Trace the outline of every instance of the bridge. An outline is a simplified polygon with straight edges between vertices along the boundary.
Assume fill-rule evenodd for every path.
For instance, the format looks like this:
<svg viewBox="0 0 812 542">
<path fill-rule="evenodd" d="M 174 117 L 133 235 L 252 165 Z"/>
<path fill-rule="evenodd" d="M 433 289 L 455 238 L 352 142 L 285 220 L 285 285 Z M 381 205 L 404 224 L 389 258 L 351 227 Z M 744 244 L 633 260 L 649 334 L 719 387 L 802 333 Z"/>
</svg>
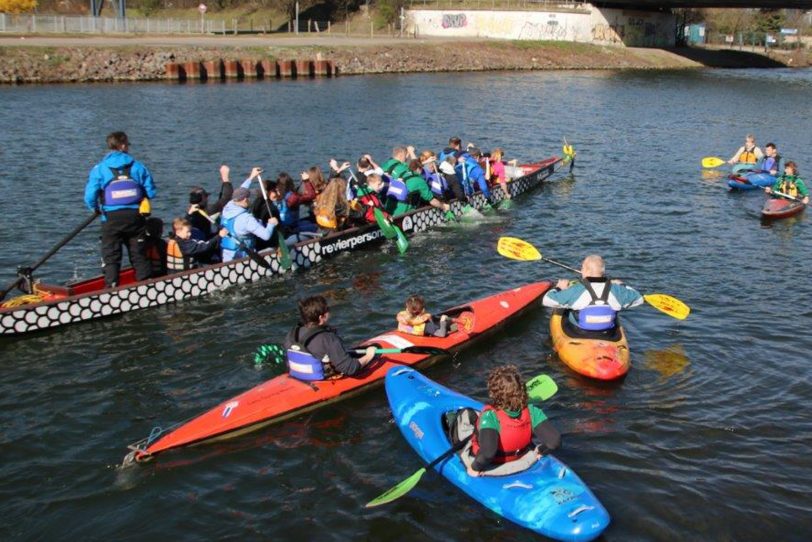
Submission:
<svg viewBox="0 0 812 542">
<path fill-rule="evenodd" d="M 797 9 L 808 10 L 812 9 L 812 0 L 668 0 L 664 1 L 652 0 L 614 0 L 607 2 L 589 2 L 598 7 L 631 9 L 672 8 L 742 8 Z"/>
</svg>

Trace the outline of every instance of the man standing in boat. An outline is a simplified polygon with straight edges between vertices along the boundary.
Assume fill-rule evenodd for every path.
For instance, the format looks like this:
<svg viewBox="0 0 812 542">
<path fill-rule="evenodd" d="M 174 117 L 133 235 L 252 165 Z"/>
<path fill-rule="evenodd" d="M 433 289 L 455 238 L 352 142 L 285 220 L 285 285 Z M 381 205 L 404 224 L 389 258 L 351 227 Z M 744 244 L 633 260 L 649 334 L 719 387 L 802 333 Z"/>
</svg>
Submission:
<svg viewBox="0 0 812 542">
<path fill-rule="evenodd" d="M 84 195 L 85 204 L 90 210 L 102 213 L 102 255 L 106 288 L 119 286 L 119 274 L 122 257 L 122 246 L 126 244 L 131 264 L 135 270 L 135 278 L 139 281 L 151 277 L 151 267 L 145 253 L 145 218 L 139 211 L 140 205 L 145 198 L 151 199 L 157 194 L 151 174 L 147 168 L 128 154 L 129 144 L 127 134 L 121 131 L 112 133 L 107 136 L 108 153 L 90 172 Z"/>
<path fill-rule="evenodd" d="M 609 280 L 605 275 L 605 263 L 600 255 L 590 255 L 584 259 L 581 270 L 582 280 L 571 283 L 568 279 L 560 279 L 555 287 L 548 291 L 543 298 L 543 305 L 548 307 L 570 309 L 569 318 L 572 324 L 586 331 L 607 331 L 615 327 L 616 312 L 642 304 L 644 300 L 641 294 L 634 289 L 623 284 L 618 280 Z"/>
</svg>

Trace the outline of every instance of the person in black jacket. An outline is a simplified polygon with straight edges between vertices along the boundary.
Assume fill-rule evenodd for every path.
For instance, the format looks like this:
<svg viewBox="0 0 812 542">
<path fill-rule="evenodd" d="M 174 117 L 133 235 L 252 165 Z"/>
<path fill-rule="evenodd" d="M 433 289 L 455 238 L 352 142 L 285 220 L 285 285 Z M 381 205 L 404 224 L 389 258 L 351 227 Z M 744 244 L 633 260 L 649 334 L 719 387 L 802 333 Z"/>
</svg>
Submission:
<svg viewBox="0 0 812 542">
<path fill-rule="evenodd" d="M 189 197 L 190 206 L 185 218 L 191 223 L 192 229 L 192 238 L 205 241 L 215 237 L 216 233 L 211 224 L 205 217 L 195 210 L 201 209 L 211 216 L 221 212 L 224 206 L 231 200 L 234 188 L 229 178 L 230 168 L 226 165 L 221 165 L 220 170 L 221 184 L 219 196 L 216 202 L 209 203 L 209 194 L 203 187 L 197 186 L 192 187 Z"/>
<path fill-rule="evenodd" d="M 216 263 L 219 259 L 220 240 L 228 234 L 227 228 L 221 228 L 217 235 L 206 241 L 199 240 L 192 238 L 192 225 L 186 218 L 175 218 L 173 222 L 173 230 L 170 234 L 166 249 L 166 256 L 167 270 L 171 273 L 198 267 L 202 264 Z"/>
<path fill-rule="evenodd" d="M 330 314 L 330 309 L 325 298 L 321 296 L 313 296 L 299 301 L 300 323 L 289 332 L 284 341 L 284 346 L 286 350 L 296 349 L 307 355 L 311 356 L 322 363 L 325 378 L 337 375 L 353 376 L 361 372 L 363 368 L 373 360 L 376 350 L 374 346 L 367 347 L 364 355 L 359 358 L 353 356 L 351 352 L 346 349 L 341 339 L 337 334 L 335 329 L 327 326 Z"/>
</svg>

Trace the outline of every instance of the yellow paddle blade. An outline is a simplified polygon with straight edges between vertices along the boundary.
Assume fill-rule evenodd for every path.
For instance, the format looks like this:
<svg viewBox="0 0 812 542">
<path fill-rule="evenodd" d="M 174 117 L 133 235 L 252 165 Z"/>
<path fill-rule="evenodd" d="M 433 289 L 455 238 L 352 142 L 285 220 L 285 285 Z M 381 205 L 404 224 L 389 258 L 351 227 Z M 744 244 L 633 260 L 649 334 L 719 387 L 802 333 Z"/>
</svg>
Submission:
<svg viewBox="0 0 812 542">
<path fill-rule="evenodd" d="M 666 314 L 680 320 L 684 320 L 690 313 L 690 308 L 680 300 L 665 294 L 649 294 L 644 296 L 645 301 L 655 308 Z"/>
<path fill-rule="evenodd" d="M 715 168 L 724 165 L 726 162 L 722 159 L 718 157 L 704 157 L 701 162 L 703 168 Z"/>
<path fill-rule="evenodd" d="M 531 244 L 518 238 L 510 237 L 500 237 L 498 242 L 497 249 L 498 253 L 503 256 L 511 259 L 523 261 L 535 261 L 543 259 L 541 253 Z"/>
</svg>

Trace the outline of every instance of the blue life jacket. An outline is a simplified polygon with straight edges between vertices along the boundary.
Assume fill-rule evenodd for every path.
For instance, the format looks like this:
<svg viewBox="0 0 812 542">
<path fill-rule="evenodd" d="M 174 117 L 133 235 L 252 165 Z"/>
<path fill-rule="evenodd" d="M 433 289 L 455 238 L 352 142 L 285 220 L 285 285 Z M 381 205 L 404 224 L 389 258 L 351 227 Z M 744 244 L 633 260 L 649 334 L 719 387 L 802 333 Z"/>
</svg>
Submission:
<svg viewBox="0 0 812 542">
<path fill-rule="evenodd" d="M 404 181 L 398 178 L 392 178 L 389 184 L 387 192 L 387 196 L 392 198 L 400 202 L 407 202 L 409 195 L 409 191 Z"/>
<path fill-rule="evenodd" d="M 447 147 L 442 150 L 439 155 L 437 159 L 438 162 L 442 162 L 449 156 L 459 156 L 459 151 L 450 147 Z"/>
<path fill-rule="evenodd" d="M 104 205 L 113 206 L 138 205 L 144 197 L 144 191 L 142 185 L 130 177 L 130 171 L 132 167 L 132 163 L 119 169 L 111 167 L 109 167 L 113 175 L 113 179 L 104 186 Z"/>
<path fill-rule="evenodd" d="M 602 295 L 598 297 L 588 280 L 581 280 L 582 283 L 592 299 L 590 305 L 578 311 L 578 326 L 582 329 L 589 331 L 603 331 L 611 329 L 615 326 L 616 312 L 608 303 L 608 298 L 611 291 L 611 282 L 607 280 Z"/>
<path fill-rule="evenodd" d="M 290 376 L 305 381 L 309 381 L 324 380 L 335 374 L 335 372 L 329 362 L 323 362 L 311 354 L 307 349 L 308 344 L 318 335 L 326 331 L 324 328 L 309 328 L 305 327 L 305 337 L 299 337 L 303 326 L 297 326 L 294 332 L 294 342 L 288 349 L 286 353 L 287 364 Z"/>
<path fill-rule="evenodd" d="M 221 222 L 222 226 L 228 230 L 230 236 L 224 237 L 221 241 L 221 248 L 235 252 L 235 258 L 245 257 L 248 254 L 241 248 L 237 240 L 238 238 L 248 248 L 253 248 L 254 244 L 254 237 L 250 234 L 244 237 L 237 234 L 235 228 L 235 220 L 240 216 L 248 212 L 246 209 L 241 212 L 229 218 L 222 218 Z"/>
<path fill-rule="evenodd" d="M 288 227 L 296 225 L 299 220 L 299 214 L 298 209 L 294 209 L 287 206 L 287 197 L 292 194 L 289 190 L 280 201 L 276 202 L 276 204 L 280 214 L 280 221 L 282 225 Z"/>
<path fill-rule="evenodd" d="M 442 197 L 449 189 L 447 181 L 439 172 L 431 172 L 424 169 L 424 175 L 428 183 L 430 188 L 435 195 Z"/>
<path fill-rule="evenodd" d="M 778 170 L 779 163 L 781 158 L 778 154 L 774 157 L 764 157 L 761 164 L 760 169 L 763 171 L 768 172 L 774 169 Z"/>
</svg>

